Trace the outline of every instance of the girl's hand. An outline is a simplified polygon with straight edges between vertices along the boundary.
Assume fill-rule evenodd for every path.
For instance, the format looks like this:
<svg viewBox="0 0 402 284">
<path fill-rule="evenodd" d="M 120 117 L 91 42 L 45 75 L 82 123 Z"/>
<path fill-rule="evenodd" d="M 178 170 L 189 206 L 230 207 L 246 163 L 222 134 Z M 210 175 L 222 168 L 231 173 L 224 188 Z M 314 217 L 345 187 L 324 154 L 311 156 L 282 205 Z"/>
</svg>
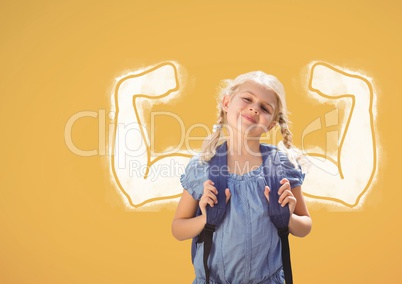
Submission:
<svg viewBox="0 0 402 284">
<path fill-rule="evenodd" d="M 204 189 L 203 194 L 199 202 L 199 205 L 202 215 L 206 216 L 206 206 L 209 205 L 214 208 L 214 205 L 218 203 L 217 195 L 218 193 L 217 189 L 214 187 L 214 183 L 210 180 L 208 180 L 204 182 Z M 231 194 L 228 188 L 225 190 L 226 200 L 226 204 L 230 198 Z"/>
<path fill-rule="evenodd" d="M 283 207 L 287 204 L 289 204 L 289 210 L 291 215 L 293 214 L 296 206 L 297 201 L 292 192 L 291 189 L 289 181 L 285 178 L 283 178 L 280 182 L 281 186 L 278 191 L 279 196 L 279 200 L 278 201 L 281 205 Z M 265 188 L 264 194 L 269 203 L 269 195 L 270 189 L 267 185 Z"/>
</svg>

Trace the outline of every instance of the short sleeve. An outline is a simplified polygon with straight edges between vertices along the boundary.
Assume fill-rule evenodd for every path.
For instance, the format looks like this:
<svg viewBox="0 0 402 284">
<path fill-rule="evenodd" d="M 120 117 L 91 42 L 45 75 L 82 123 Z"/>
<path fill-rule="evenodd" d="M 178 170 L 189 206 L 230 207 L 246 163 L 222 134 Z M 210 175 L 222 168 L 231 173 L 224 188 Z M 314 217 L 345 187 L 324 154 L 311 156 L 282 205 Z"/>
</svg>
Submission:
<svg viewBox="0 0 402 284">
<path fill-rule="evenodd" d="M 301 186 L 304 180 L 305 176 L 299 164 L 298 164 L 296 168 L 295 166 L 288 158 L 286 154 L 286 153 L 279 151 L 280 160 L 284 173 L 284 177 L 288 179 L 290 183 L 290 185 L 292 189 L 296 187 Z"/>
<path fill-rule="evenodd" d="M 180 180 L 182 186 L 186 190 L 192 195 L 195 200 L 199 200 L 203 193 L 203 184 L 208 178 L 208 163 L 200 162 L 199 156 L 195 156 L 191 158 L 185 170 L 184 174 L 181 175 Z"/>
</svg>

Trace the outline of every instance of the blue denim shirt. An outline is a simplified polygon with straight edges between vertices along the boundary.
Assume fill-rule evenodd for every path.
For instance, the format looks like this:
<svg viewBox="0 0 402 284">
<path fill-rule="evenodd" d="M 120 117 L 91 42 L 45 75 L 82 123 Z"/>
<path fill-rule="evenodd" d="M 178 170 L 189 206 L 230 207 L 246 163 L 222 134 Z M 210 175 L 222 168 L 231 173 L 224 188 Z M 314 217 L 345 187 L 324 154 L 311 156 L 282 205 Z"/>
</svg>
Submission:
<svg viewBox="0 0 402 284">
<path fill-rule="evenodd" d="M 280 240 L 275 227 L 268 216 L 268 203 L 264 195 L 264 189 L 266 184 L 263 172 L 263 164 L 259 168 L 243 175 L 230 174 L 228 180 L 228 186 L 231 193 L 231 197 L 228 203 L 225 215 L 222 222 L 214 233 L 212 249 L 208 261 L 208 265 L 211 272 L 210 283 L 247 283 L 251 284 L 258 283 L 284 283 L 282 268 L 281 249 Z M 196 200 L 200 199 L 203 193 L 203 182 L 208 179 L 208 163 L 199 163 L 199 156 L 194 156 L 187 165 L 185 173 L 181 177 L 182 185 Z M 280 159 L 285 173 L 285 177 L 289 179 L 292 188 L 300 186 L 305 178 L 300 169 L 296 169 L 283 154 Z M 194 266 L 196 277 L 193 283 L 205 283 L 205 273 L 203 263 L 203 243 L 197 245 L 197 249 L 194 261 Z"/>
</svg>

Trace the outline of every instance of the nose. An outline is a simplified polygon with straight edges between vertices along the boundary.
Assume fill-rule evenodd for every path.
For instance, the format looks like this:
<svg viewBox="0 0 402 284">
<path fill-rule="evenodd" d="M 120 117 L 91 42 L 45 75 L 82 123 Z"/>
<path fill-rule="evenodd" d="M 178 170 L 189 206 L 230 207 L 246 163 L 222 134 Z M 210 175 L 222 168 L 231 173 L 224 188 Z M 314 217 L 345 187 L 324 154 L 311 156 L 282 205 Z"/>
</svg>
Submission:
<svg viewBox="0 0 402 284">
<path fill-rule="evenodd" d="M 249 109 L 252 113 L 259 114 L 257 108 L 256 108 L 252 106 L 251 105 Z"/>
</svg>

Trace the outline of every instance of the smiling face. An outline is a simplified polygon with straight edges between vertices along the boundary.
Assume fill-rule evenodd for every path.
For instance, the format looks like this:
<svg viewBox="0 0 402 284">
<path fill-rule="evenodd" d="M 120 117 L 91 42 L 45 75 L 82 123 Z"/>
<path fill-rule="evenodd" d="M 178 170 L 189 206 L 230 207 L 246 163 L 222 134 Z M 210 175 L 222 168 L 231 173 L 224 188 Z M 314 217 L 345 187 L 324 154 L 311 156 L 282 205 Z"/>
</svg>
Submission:
<svg viewBox="0 0 402 284">
<path fill-rule="evenodd" d="M 226 117 L 227 123 L 231 129 L 248 137 L 259 137 L 264 133 L 270 130 L 276 123 L 274 119 L 278 110 L 278 102 L 276 93 L 271 89 L 253 80 L 249 80 L 240 85 L 236 92 L 230 96 L 228 95 L 224 96 L 222 103 L 223 109 L 226 113 Z"/>
</svg>

